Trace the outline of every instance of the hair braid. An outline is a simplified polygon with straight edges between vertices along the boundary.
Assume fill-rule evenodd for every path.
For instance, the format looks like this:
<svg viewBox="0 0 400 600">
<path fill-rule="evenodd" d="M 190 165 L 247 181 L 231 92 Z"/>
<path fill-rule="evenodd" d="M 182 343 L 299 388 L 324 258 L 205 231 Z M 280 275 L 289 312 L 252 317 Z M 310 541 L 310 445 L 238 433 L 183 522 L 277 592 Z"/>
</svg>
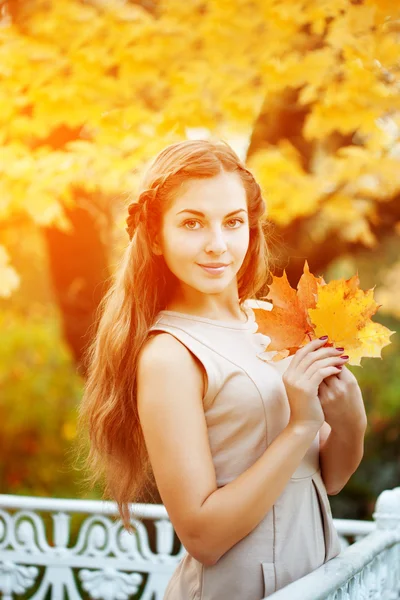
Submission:
<svg viewBox="0 0 400 600">
<path fill-rule="evenodd" d="M 129 236 L 130 240 L 132 240 L 134 233 L 140 222 L 146 222 L 148 203 L 153 201 L 157 194 L 160 184 L 152 188 L 147 189 L 141 192 L 137 200 L 129 204 L 128 209 L 129 215 L 126 220 L 127 225 L 126 230 Z"/>
</svg>

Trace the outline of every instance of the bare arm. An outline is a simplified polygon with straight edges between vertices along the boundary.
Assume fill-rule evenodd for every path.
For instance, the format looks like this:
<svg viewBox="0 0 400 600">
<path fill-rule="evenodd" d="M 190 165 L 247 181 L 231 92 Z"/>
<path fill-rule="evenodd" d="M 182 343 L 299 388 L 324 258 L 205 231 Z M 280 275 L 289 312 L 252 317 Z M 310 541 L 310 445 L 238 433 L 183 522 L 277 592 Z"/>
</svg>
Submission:
<svg viewBox="0 0 400 600">
<path fill-rule="evenodd" d="M 191 555 L 205 565 L 215 564 L 219 558 L 257 526 L 281 494 L 315 438 L 319 429 L 314 426 L 289 424 L 275 439 L 256 462 L 233 481 L 218 489 L 202 402 L 203 390 L 202 368 L 190 351 L 170 334 L 161 333 L 155 336 L 147 342 L 139 357 L 138 370 L 138 410 L 145 440 L 159 492 L 179 539 Z"/>
<path fill-rule="evenodd" d="M 223 487 L 213 492 L 204 502 L 199 513 L 199 540 L 203 539 L 203 545 L 209 549 L 208 553 L 213 564 L 236 543 L 250 533 L 261 521 L 282 493 L 294 472 L 300 464 L 316 435 L 317 431 L 302 425 L 289 424 L 274 440 L 255 463 L 234 480 Z"/>
<path fill-rule="evenodd" d="M 322 428 L 327 432 L 320 440 L 320 456 L 321 472 L 328 495 L 335 495 L 339 493 L 349 480 L 351 476 L 357 469 L 362 459 L 364 451 L 364 438 L 367 426 L 365 421 L 348 424 L 344 423 L 340 429 L 331 429 L 329 425 L 325 422 Z"/>
</svg>

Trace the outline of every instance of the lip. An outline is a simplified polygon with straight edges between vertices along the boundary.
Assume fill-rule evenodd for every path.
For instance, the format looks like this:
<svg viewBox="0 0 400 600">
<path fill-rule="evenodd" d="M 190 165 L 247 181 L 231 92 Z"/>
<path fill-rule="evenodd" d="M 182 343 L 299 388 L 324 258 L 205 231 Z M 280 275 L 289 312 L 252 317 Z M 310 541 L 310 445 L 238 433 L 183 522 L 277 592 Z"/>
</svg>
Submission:
<svg viewBox="0 0 400 600">
<path fill-rule="evenodd" d="M 223 274 L 229 265 L 223 265 L 219 267 L 212 267 L 201 265 L 199 264 L 200 267 L 211 276 L 219 276 Z"/>
<path fill-rule="evenodd" d="M 229 266 L 229 264 L 219 263 L 215 263 L 199 264 L 198 262 L 199 266 L 200 266 L 208 268 L 213 268 L 224 267 Z"/>
</svg>

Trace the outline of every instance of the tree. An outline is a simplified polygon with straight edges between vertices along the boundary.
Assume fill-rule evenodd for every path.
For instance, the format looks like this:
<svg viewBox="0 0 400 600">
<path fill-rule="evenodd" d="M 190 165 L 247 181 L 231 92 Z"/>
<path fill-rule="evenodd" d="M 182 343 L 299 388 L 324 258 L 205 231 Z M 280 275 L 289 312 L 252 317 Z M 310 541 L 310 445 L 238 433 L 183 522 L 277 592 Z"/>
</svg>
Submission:
<svg viewBox="0 0 400 600">
<path fill-rule="evenodd" d="M 202 127 L 227 140 L 234 135 L 250 140 L 246 160 L 263 187 L 267 203 L 267 216 L 274 224 L 290 261 L 285 267 L 292 285 L 296 284 L 306 257 L 314 274 L 322 273 L 331 260 L 347 250 L 376 247 L 400 218 L 399 131 L 399 8 L 392 0 L 333 0 L 328 4 L 317 1 L 283 0 L 279 3 L 271 0 L 195 0 L 191 3 L 169 0 L 143 4 L 73 0 L 14 2 L 3 2 L 3 18 L 0 33 L 0 113 L 2 218 L 9 227 L 19 218 L 30 218 L 42 229 L 48 245 L 53 281 L 64 319 L 64 327 L 78 363 L 91 319 L 110 269 L 110 240 L 123 244 L 124 202 L 127 192 L 134 194 L 144 163 L 166 144 L 185 138 L 189 128 Z M 11 294 L 18 282 L 4 247 L 0 255 L 4 296 Z M 92 252 L 81 252 L 82 235 L 90 236 Z M 73 325 L 84 306 L 79 332 Z M 80 257 L 70 265 L 65 256 Z"/>
</svg>

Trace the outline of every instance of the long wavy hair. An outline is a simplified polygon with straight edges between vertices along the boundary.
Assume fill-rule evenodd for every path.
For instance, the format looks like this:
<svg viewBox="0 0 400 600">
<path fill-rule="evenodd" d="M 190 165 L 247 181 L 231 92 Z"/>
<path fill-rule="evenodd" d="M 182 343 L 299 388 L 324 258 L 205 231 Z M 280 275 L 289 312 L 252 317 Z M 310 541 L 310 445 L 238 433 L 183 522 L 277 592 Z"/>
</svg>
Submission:
<svg viewBox="0 0 400 600">
<path fill-rule="evenodd" d="M 266 297 L 257 294 L 265 292 L 270 272 L 270 254 L 266 241 L 271 223 L 264 217 L 266 208 L 259 185 L 253 175 L 225 140 L 187 140 L 172 144 L 163 149 L 150 164 L 144 173 L 136 202 L 142 207 L 140 220 L 133 216 L 135 211 L 131 210 L 127 221 L 130 240 L 115 271 L 110 285 L 99 305 L 94 326 L 95 333 L 85 352 L 86 378 L 84 393 L 78 411 L 78 437 L 89 435 L 88 443 L 82 442 L 85 449 L 84 468 L 89 473 L 85 480 L 91 487 L 100 482 L 104 498 L 115 500 L 124 526 L 129 532 L 134 532 L 129 504 L 148 501 L 148 496 L 156 487 L 138 415 L 136 396 L 137 358 L 158 312 L 166 307 L 178 281 L 165 264 L 163 256 L 152 251 L 152 243 L 161 226 L 163 214 L 174 200 L 174 194 L 187 179 L 194 178 L 211 178 L 223 172 L 238 172 L 246 192 L 249 223 L 249 248 L 237 276 L 239 303 L 241 308 L 246 299 Z"/>
</svg>

